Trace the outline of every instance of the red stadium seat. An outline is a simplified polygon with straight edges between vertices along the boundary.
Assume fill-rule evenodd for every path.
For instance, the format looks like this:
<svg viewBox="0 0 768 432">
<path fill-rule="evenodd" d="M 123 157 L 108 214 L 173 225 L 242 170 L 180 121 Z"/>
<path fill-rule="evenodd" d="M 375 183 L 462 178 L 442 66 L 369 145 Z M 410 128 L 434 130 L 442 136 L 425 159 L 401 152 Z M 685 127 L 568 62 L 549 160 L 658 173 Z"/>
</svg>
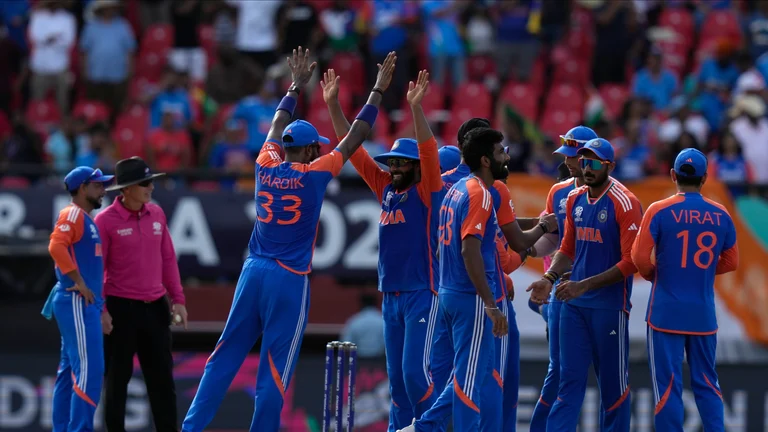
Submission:
<svg viewBox="0 0 768 432">
<path fill-rule="evenodd" d="M 61 114 L 57 104 L 53 100 L 47 99 L 46 100 L 30 101 L 27 106 L 26 115 L 26 120 L 33 130 L 42 135 L 46 136 L 57 126 L 61 119 Z"/>
<path fill-rule="evenodd" d="M 616 119 L 620 113 L 629 94 L 629 90 L 626 85 L 618 84 L 604 84 L 600 86 L 599 91 L 600 95 L 603 100 L 606 112 L 611 118 Z"/>
<path fill-rule="evenodd" d="M 164 54 L 160 54 L 155 52 L 143 52 L 139 54 L 136 67 L 136 78 L 144 78 L 152 82 L 158 82 L 162 77 L 167 62 L 167 58 Z"/>
<path fill-rule="evenodd" d="M 307 117 L 307 121 L 311 123 L 317 129 L 319 134 L 330 139 L 332 143 L 337 141 L 332 121 L 328 110 L 324 108 L 316 108 L 311 111 Z"/>
<path fill-rule="evenodd" d="M 8 189 L 22 189 L 26 188 L 30 186 L 30 180 L 24 177 L 10 176 L 5 176 L 0 178 L 0 187 Z"/>
<path fill-rule="evenodd" d="M 663 65 L 676 73 L 678 77 L 684 76 L 688 60 L 688 55 L 690 47 L 688 40 L 681 39 L 677 41 L 661 41 L 657 43 L 658 48 L 660 49 L 662 53 Z"/>
<path fill-rule="evenodd" d="M 708 12 L 701 26 L 700 35 L 700 43 L 710 40 L 723 38 L 727 38 L 736 46 L 740 46 L 742 39 L 742 32 L 740 27 L 738 18 L 735 12 L 730 10 L 713 10 Z"/>
<path fill-rule="evenodd" d="M 556 108 L 566 111 L 576 110 L 580 111 L 583 109 L 584 101 L 584 95 L 581 87 L 570 84 L 563 83 L 561 84 L 553 84 L 547 96 L 545 106 L 545 110 L 550 111 Z"/>
<path fill-rule="evenodd" d="M 554 62 L 553 84 L 558 84 L 562 83 L 571 84 L 578 86 L 585 86 L 589 83 L 591 75 L 591 63 L 576 56 L 570 55 L 558 62 Z"/>
<path fill-rule="evenodd" d="M 542 116 L 539 126 L 540 130 L 551 137 L 556 137 L 566 132 L 573 127 L 575 127 L 582 119 L 582 110 L 567 110 L 556 108 L 551 110 L 547 110 Z"/>
<path fill-rule="evenodd" d="M 343 111 L 346 115 L 350 116 L 356 114 L 351 111 L 353 103 L 352 91 L 346 86 L 346 82 L 342 79 L 339 91 L 338 99 Z M 328 109 L 323 97 L 322 89 L 318 89 L 312 93 L 310 101 L 310 106 L 309 110 L 312 111 L 320 109 L 327 111 Z"/>
<path fill-rule="evenodd" d="M 168 24 L 156 24 L 150 26 L 145 32 L 141 41 L 140 50 L 142 54 L 150 53 L 151 52 L 165 56 L 169 50 L 173 47 L 174 39 L 174 33 L 172 25 Z"/>
<path fill-rule="evenodd" d="M 334 56 L 330 63 L 329 68 L 334 69 L 336 73 L 349 88 L 353 95 L 357 94 L 363 91 L 365 87 L 366 77 L 366 72 L 362 58 L 358 55 L 354 54 L 341 53 Z"/>
<path fill-rule="evenodd" d="M 200 45 L 206 53 L 207 60 L 207 64 L 208 68 L 215 63 L 216 59 L 216 42 L 214 36 L 214 31 L 213 26 L 209 25 L 202 25 L 198 27 L 198 34 Z"/>
<path fill-rule="evenodd" d="M 445 109 L 445 95 L 443 89 L 437 85 L 430 85 L 422 101 L 422 108 L 428 118 L 433 119 L 436 113 Z M 410 108 L 406 98 L 404 97 L 401 109 L 405 114 L 403 122 L 411 123 Z"/>
<path fill-rule="evenodd" d="M 468 118 L 477 117 L 490 118 L 492 113 L 492 96 L 488 90 L 484 85 L 477 83 L 464 83 L 457 88 L 454 93 L 452 115 L 458 110 L 468 109 L 474 114 Z"/>
<path fill-rule="evenodd" d="M 146 133 L 149 125 L 149 113 L 142 105 L 136 104 L 131 107 L 117 117 L 113 131 L 113 138 L 116 144 L 120 157 L 123 158 L 134 156 L 144 156 L 144 146 Z"/>
<path fill-rule="evenodd" d="M 110 115 L 110 110 L 105 103 L 97 101 L 80 100 L 75 105 L 71 114 L 75 117 L 81 117 L 85 118 L 88 124 L 91 124 L 99 122 L 108 122 Z"/>
<path fill-rule="evenodd" d="M 469 81 L 476 82 L 483 82 L 488 76 L 492 76 L 496 74 L 496 62 L 491 56 L 485 55 L 473 55 L 467 61 L 467 76 Z"/>
<path fill-rule="evenodd" d="M 693 41 L 695 34 L 695 23 L 692 14 L 685 8 L 666 7 L 662 11 L 659 17 L 658 25 L 661 27 L 666 27 L 673 30 L 681 36 L 685 41 Z"/>
<path fill-rule="evenodd" d="M 538 57 L 533 66 L 529 76 L 528 82 L 533 85 L 536 90 L 538 94 L 544 89 L 546 76 L 546 71 L 548 63 L 547 57 L 542 54 Z"/>
<path fill-rule="evenodd" d="M 461 106 L 455 106 L 451 113 L 451 117 L 447 124 L 445 125 L 442 137 L 445 143 L 455 144 L 459 129 L 464 122 L 474 117 L 483 117 L 488 118 L 488 116 L 479 115 L 473 110 L 469 108 Z"/>
<path fill-rule="evenodd" d="M 520 114 L 530 120 L 535 120 L 538 115 L 540 94 L 531 84 L 514 82 L 509 81 L 501 92 L 500 101 L 501 110 L 504 104 L 508 104 Z"/>
</svg>

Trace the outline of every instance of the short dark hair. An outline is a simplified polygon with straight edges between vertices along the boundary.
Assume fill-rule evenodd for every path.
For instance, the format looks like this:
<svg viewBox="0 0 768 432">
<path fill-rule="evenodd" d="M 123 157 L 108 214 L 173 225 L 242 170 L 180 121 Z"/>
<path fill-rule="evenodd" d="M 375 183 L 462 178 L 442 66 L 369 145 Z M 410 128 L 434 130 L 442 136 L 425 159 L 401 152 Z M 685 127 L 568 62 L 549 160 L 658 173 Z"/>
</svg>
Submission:
<svg viewBox="0 0 768 432">
<path fill-rule="evenodd" d="M 479 127 L 469 131 L 466 135 L 462 152 L 462 156 L 472 172 L 479 170 L 481 166 L 481 157 L 486 157 L 493 158 L 494 145 L 503 141 L 503 133 L 489 127 Z"/>
<path fill-rule="evenodd" d="M 688 164 L 683 164 L 680 168 L 680 172 L 686 176 L 678 175 L 676 176 L 678 184 L 682 186 L 693 186 L 697 187 L 701 185 L 703 178 L 702 176 L 691 176 L 691 174 L 695 173 L 695 169 L 692 165 Z"/>
<path fill-rule="evenodd" d="M 471 118 L 463 123 L 460 127 L 457 134 L 457 146 L 461 149 L 466 138 L 466 136 L 470 131 L 480 127 L 489 128 L 491 127 L 490 120 L 483 118 Z"/>
</svg>

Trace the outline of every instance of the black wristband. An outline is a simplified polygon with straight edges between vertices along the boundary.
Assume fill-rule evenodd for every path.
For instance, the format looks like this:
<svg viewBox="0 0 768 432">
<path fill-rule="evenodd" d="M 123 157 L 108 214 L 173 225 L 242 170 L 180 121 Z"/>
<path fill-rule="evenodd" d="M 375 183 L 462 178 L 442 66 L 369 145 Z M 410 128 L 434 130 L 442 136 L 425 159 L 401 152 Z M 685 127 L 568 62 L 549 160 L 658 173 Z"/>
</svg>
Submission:
<svg viewBox="0 0 768 432">
<path fill-rule="evenodd" d="M 375 86 L 372 90 L 372 92 L 376 92 L 383 96 L 383 90 L 380 89 L 376 87 Z"/>
<path fill-rule="evenodd" d="M 543 276 L 543 278 L 549 281 L 553 284 L 559 279 L 559 275 L 556 273 L 551 271 L 547 271 Z"/>
<path fill-rule="evenodd" d="M 547 234 L 549 231 L 546 223 L 544 222 L 539 222 L 538 225 L 542 230 L 544 234 Z"/>
<path fill-rule="evenodd" d="M 294 93 L 300 94 L 300 88 L 294 84 L 293 84 L 289 87 L 288 92 L 296 92 Z"/>
</svg>

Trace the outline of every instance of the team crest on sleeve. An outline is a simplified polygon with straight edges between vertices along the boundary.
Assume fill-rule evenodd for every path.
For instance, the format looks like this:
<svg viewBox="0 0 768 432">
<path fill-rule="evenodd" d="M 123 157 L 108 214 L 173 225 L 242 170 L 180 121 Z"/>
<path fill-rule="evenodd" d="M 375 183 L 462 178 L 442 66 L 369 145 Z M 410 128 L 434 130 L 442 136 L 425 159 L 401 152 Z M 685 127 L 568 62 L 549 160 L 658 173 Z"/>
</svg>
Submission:
<svg viewBox="0 0 768 432">
<path fill-rule="evenodd" d="M 390 189 L 390 191 L 388 191 L 385 199 L 383 204 L 388 207 L 390 205 L 390 201 L 393 195 L 393 193 Z"/>
<path fill-rule="evenodd" d="M 574 221 L 577 222 L 581 222 L 582 220 L 581 216 L 582 216 L 583 211 L 583 207 L 581 206 L 579 206 L 575 208 L 574 213 Z"/>
<path fill-rule="evenodd" d="M 70 227 L 69 224 L 63 224 L 59 225 L 59 230 L 63 232 L 66 232 L 70 231 Z"/>
<path fill-rule="evenodd" d="M 565 214 L 566 212 L 567 200 L 566 198 L 562 198 L 559 203 L 559 214 Z"/>
<path fill-rule="evenodd" d="M 605 222 L 607 219 L 607 211 L 608 210 L 604 209 L 599 212 L 598 217 L 599 222 Z"/>
</svg>

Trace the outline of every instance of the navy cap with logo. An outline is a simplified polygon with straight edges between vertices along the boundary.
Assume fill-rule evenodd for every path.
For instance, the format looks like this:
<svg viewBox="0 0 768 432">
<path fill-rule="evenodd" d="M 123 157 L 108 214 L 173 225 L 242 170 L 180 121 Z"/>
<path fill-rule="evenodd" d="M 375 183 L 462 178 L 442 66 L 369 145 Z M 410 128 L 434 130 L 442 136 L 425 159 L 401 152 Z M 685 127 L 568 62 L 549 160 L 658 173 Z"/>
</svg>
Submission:
<svg viewBox="0 0 768 432">
<path fill-rule="evenodd" d="M 683 177 L 702 177 L 707 174 L 708 162 L 707 157 L 702 152 L 697 149 L 692 148 L 688 148 L 681 151 L 675 159 L 674 168 L 676 175 Z"/>
<path fill-rule="evenodd" d="M 302 120 L 296 120 L 288 125 L 282 135 L 283 147 L 302 147 L 317 144 L 329 144 L 330 140 L 326 137 L 320 136 L 316 128 L 309 122 Z"/>
<path fill-rule="evenodd" d="M 615 159 L 614 149 L 608 140 L 601 138 L 596 138 L 587 142 L 577 153 L 581 155 L 589 154 L 589 152 L 593 153 L 600 160 L 614 163 Z"/>
<path fill-rule="evenodd" d="M 86 183 L 96 182 L 101 183 L 108 183 L 113 180 L 114 176 L 110 175 L 104 175 L 100 169 L 96 169 L 86 166 L 79 166 L 71 171 L 65 176 L 64 181 L 66 190 L 70 192 L 77 190 L 82 185 Z"/>
</svg>

